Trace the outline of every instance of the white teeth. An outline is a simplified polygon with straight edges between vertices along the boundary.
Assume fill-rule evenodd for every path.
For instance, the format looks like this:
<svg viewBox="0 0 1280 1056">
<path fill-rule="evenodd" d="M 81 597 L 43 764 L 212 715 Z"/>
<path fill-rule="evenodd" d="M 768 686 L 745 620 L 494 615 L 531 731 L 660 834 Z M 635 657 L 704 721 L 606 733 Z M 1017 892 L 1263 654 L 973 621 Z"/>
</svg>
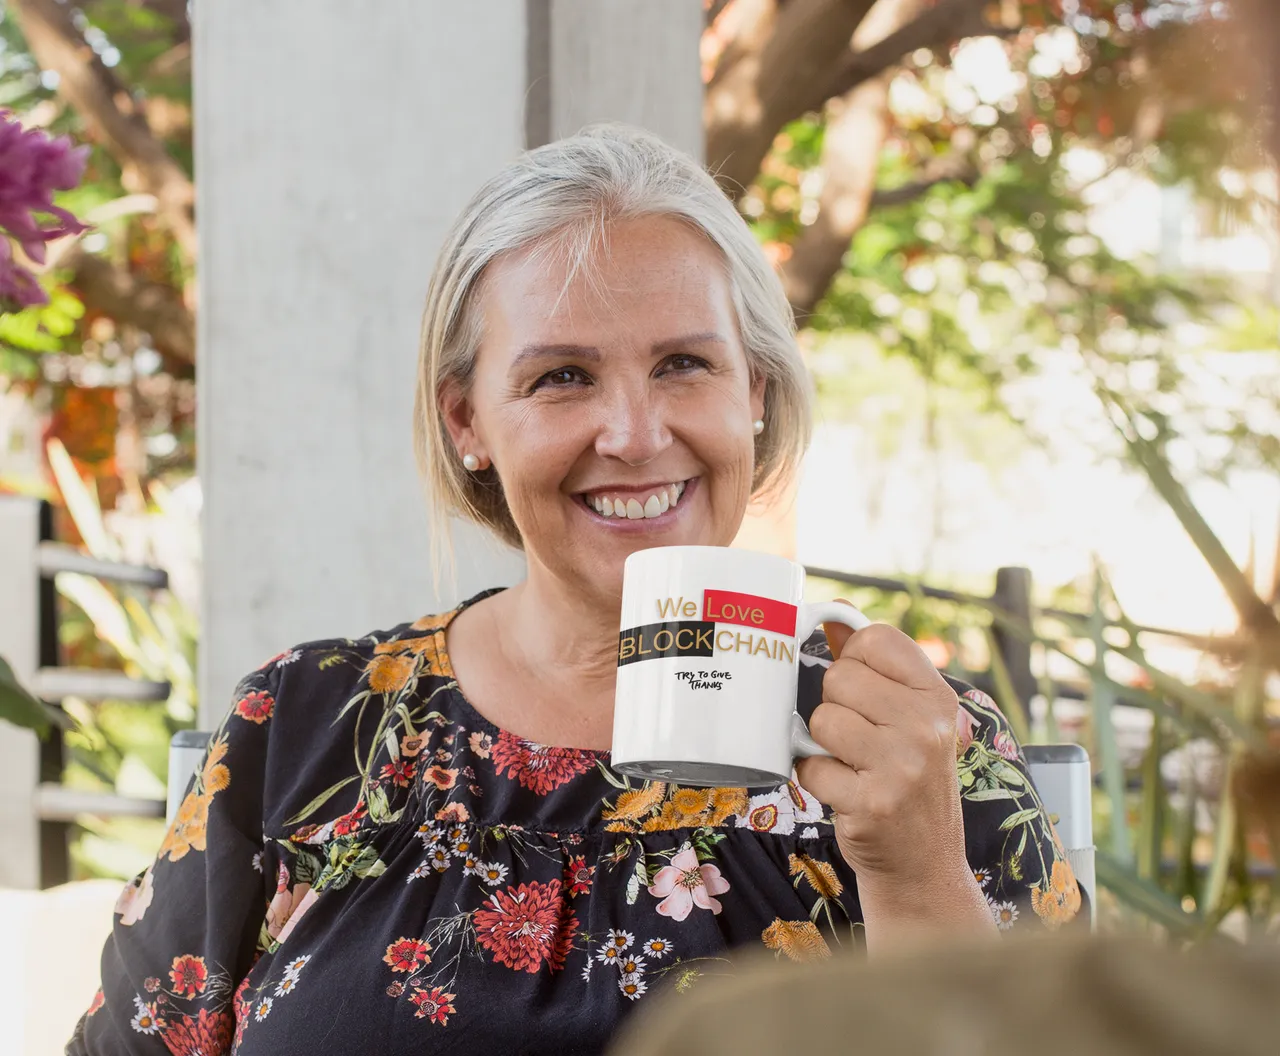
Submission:
<svg viewBox="0 0 1280 1056">
<path fill-rule="evenodd" d="M 585 496 L 586 503 L 602 516 L 629 519 L 642 519 L 658 517 L 677 505 L 685 490 L 685 482 L 676 482 L 661 487 L 643 501 L 636 499 L 611 498 L 606 496 Z"/>
</svg>

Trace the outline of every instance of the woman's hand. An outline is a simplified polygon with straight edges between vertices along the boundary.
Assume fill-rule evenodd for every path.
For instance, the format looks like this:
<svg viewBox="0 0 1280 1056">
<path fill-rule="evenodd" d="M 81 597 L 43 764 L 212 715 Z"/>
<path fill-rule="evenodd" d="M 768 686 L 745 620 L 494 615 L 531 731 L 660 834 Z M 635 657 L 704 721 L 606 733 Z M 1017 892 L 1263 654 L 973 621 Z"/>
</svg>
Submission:
<svg viewBox="0 0 1280 1056">
<path fill-rule="evenodd" d="M 834 756 L 804 759 L 797 765 L 799 782 L 834 811 L 835 832 L 843 857 L 856 873 L 869 946 L 892 945 L 905 936 L 944 930 L 996 931 L 993 918 L 966 859 L 963 823 L 956 768 L 958 697 L 915 642 L 893 626 L 876 624 L 854 633 L 842 626 L 828 625 L 827 632 L 835 660 L 824 676 L 823 702 L 810 717 L 810 734 Z"/>
</svg>

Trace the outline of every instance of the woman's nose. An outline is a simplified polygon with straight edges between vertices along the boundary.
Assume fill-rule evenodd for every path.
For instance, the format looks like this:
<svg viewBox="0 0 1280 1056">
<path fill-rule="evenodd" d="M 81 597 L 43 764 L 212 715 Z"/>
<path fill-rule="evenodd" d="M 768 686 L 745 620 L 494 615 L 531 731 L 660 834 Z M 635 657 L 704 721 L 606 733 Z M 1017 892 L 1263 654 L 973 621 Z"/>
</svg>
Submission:
<svg viewBox="0 0 1280 1056">
<path fill-rule="evenodd" d="M 604 457 L 614 458 L 634 466 L 642 465 L 655 459 L 672 444 L 672 439 L 660 405 L 646 396 L 637 394 L 621 396 L 609 402 L 596 441 L 596 452 Z"/>
</svg>

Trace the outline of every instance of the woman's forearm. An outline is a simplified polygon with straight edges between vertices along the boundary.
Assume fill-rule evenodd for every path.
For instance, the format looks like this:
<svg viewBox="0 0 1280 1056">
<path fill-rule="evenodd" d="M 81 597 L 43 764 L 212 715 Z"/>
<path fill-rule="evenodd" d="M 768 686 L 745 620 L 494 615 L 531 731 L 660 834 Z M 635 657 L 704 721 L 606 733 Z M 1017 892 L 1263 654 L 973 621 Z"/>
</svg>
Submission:
<svg viewBox="0 0 1280 1056">
<path fill-rule="evenodd" d="M 869 953 L 876 955 L 937 940 L 983 935 L 997 936 L 998 930 L 985 896 L 966 862 L 915 882 L 858 876 L 857 886 L 866 929 L 866 939 Z"/>
</svg>

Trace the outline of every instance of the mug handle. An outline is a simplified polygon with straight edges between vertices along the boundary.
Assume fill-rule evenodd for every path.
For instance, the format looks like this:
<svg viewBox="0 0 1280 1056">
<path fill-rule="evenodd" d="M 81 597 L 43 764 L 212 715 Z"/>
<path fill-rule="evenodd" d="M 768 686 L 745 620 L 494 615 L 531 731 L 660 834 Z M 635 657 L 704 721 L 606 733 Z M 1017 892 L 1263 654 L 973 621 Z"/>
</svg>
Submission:
<svg viewBox="0 0 1280 1056">
<path fill-rule="evenodd" d="M 870 625 L 871 621 L 859 610 L 851 605 L 833 601 L 801 605 L 797 623 L 797 646 L 802 645 L 822 623 L 829 622 L 844 624 L 856 632 Z M 802 758 L 818 756 L 827 757 L 831 754 L 813 739 L 804 721 L 797 712 L 792 712 L 791 749 L 793 758 Z"/>
</svg>

